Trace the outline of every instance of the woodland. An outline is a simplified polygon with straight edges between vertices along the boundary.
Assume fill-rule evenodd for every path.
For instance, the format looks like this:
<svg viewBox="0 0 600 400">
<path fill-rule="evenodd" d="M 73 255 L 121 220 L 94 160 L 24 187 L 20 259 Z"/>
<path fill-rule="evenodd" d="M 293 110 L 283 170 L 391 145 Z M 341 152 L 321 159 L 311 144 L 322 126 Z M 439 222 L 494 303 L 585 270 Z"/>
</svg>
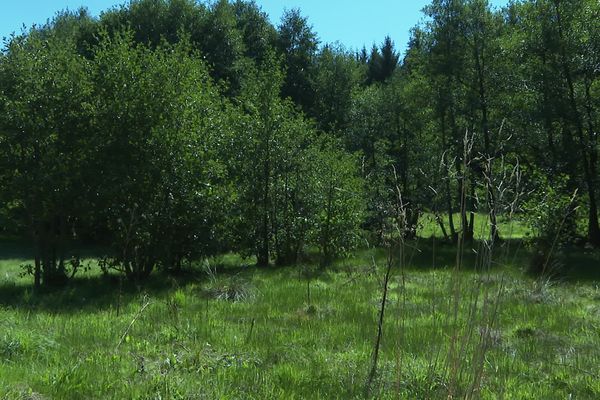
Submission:
<svg viewBox="0 0 600 400">
<path fill-rule="evenodd" d="M 94 16 L 85 9 L 59 12 L 45 24 L 26 28 L 5 39 L 0 55 L 0 399 L 133 398 L 137 399 L 512 398 L 600 398 L 600 218 L 599 140 L 600 128 L 600 3 L 596 0 L 519 0 L 497 9 L 486 0 L 433 0 L 423 10 L 424 21 L 413 28 L 405 52 L 388 36 L 371 48 L 349 49 L 338 43 L 324 43 L 300 9 L 287 9 L 277 25 L 251 0 L 133 0 Z"/>
</svg>

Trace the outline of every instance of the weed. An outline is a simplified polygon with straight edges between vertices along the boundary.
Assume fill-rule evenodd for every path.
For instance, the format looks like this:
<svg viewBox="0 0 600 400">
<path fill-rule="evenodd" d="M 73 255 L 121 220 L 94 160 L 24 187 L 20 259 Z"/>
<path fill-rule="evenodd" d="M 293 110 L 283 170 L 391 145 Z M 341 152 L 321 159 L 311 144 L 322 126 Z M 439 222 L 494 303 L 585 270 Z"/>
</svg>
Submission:
<svg viewBox="0 0 600 400">
<path fill-rule="evenodd" d="M 224 301 L 239 302 L 248 302 L 254 299 L 256 295 L 254 288 L 250 282 L 238 276 L 233 277 L 216 278 L 210 283 L 206 285 L 204 292 L 210 298 Z"/>
<path fill-rule="evenodd" d="M 9 360 L 13 360 L 19 355 L 24 352 L 24 346 L 21 341 L 17 338 L 9 337 L 5 335 L 0 341 L 0 359 Z"/>
</svg>

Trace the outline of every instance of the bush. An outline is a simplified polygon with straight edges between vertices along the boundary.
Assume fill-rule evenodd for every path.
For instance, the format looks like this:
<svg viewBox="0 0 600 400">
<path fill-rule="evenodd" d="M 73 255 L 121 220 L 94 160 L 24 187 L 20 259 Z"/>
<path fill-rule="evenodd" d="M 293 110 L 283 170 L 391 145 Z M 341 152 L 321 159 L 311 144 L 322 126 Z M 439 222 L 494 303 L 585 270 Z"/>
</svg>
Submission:
<svg viewBox="0 0 600 400">
<path fill-rule="evenodd" d="M 576 193 L 571 196 L 566 195 L 568 177 L 564 176 L 556 177 L 554 182 L 549 182 L 545 175 L 537 175 L 537 181 L 541 189 L 535 191 L 524 205 L 524 218 L 534 233 L 529 244 L 533 250 L 533 255 L 528 268 L 529 272 L 535 275 L 546 275 L 558 273 L 564 265 L 559 258 L 565 248 L 576 240 L 576 212 L 577 208 L 575 205 Z"/>
</svg>

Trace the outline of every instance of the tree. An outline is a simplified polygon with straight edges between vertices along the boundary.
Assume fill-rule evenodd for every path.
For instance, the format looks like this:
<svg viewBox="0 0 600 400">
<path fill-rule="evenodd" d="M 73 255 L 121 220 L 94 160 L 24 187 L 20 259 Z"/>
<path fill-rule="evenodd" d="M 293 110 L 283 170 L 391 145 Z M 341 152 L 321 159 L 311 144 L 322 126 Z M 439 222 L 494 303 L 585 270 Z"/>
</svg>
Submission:
<svg viewBox="0 0 600 400">
<path fill-rule="evenodd" d="M 394 44 L 389 36 L 386 36 L 382 45 L 381 46 L 381 57 L 380 72 L 379 77 L 380 81 L 384 82 L 391 77 L 396 69 L 399 60 L 399 56 L 394 48 Z"/>
<path fill-rule="evenodd" d="M 316 35 L 313 31 L 306 18 L 302 16 L 298 9 L 292 9 L 285 12 L 278 27 L 277 49 L 283 58 L 286 71 L 282 87 L 282 97 L 291 99 L 307 113 L 311 110 L 314 99 L 314 61 L 317 51 L 319 42 Z"/>
<path fill-rule="evenodd" d="M 367 71 L 366 82 L 368 86 L 376 82 L 381 82 L 381 70 L 382 58 L 378 47 L 374 44 L 373 44 L 367 63 Z"/>
<path fill-rule="evenodd" d="M 233 148 L 246 150 L 238 154 L 232 169 L 237 171 L 238 185 L 240 189 L 239 206 L 241 210 L 240 231 L 241 248 L 256 256 L 258 265 L 265 266 L 274 260 L 277 265 L 295 264 L 310 246 L 320 247 L 328 259 L 351 247 L 362 218 L 362 182 L 356 174 L 356 165 L 353 158 L 348 158 L 343 151 L 334 151 L 334 146 L 319 137 L 312 122 L 299 113 L 289 99 L 281 99 L 280 92 L 284 76 L 273 56 L 265 69 L 258 70 L 243 93 L 241 106 L 244 111 L 239 127 L 239 133 Z M 356 200 L 348 199 L 348 193 L 357 194 Z M 348 232 L 340 233 L 344 228 L 348 228 Z M 337 193 L 338 188 L 345 194 Z"/>
<path fill-rule="evenodd" d="M 221 101 L 204 64 L 197 59 L 189 56 L 189 49 L 184 45 L 158 47 L 154 50 L 134 44 L 131 34 L 126 32 L 113 37 L 105 36 L 95 54 L 94 85 L 97 112 L 95 130 L 99 148 L 99 155 L 94 169 L 98 186 L 94 205 L 101 211 L 96 215 L 95 222 L 104 221 L 114 249 L 111 265 L 135 280 L 145 279 L 157 266 L 167 269 L 178 268 L 184 258 L 196 258 L 212 254 L 219 249 L 218 227 L 229 198 L 226 189 L 225 169 L 220 161 L 220 143 L 227 142 L 227 128 L 221 122 Z"/>
<path fill-rule="evenodd" d="M 233 96 L 239 94 L 243 83 L 245 66 L 244 54 L 246 50 L 244 45 L 243 34 L 238 27 L 234 6 L 227 0 L 219 0 L 212 5 L 203 28 L 201 37 L 197 39 L 201 49 L 211 67 L 211 73 L 214 80 L 225 82 L 228 86 L 228 95 Z"/>
<path fill-rule="evenodd" d="M 326 46 L 320 51 L 315 64 L 316 71 L 315 82 L 315 100 L 311 114 L 314 115 L 320 129 L 329 132 L 340 133 L 346 130 L 348 126 L 352 97 L 352 92 L 358 81 L 359 71 L 358 66 L 351 55 L 347 53 L 341 48 L 336 48 L 332 46 Z"/>
<path fill-rule="evenodd" d="M 318 246 L 321 254 L 321 266 L 329 266 L 336 256 L 346 255 L 360 244 L 362 236 L 360 228 L 365 216 L 365 207 L 364 184 L 360 176 L 357 157 L 339 150 L 340 146 L 338 142 L 325 139 L 317 142 L 311 147 L 308 162 L 314 166 L 311 178 L 311 186 L 316 193 L 315 209 L 311 211 L 312 216 L 311 242 Z"/>
<path fill-rule="evenodd" d="M 95 150 L 88 137 L 90 117 L 94 109 L 90 101 L 92 86 L 89 78 L 91 66 L 87 60 L 77 54 L 76 44 L 73 40 L 32 29 L 28 34 L 12 38 L 1 60 L 0 69 L 0 80 L 2 87 L 0 101 L 2 112 L 0 119 L 0 163 L 3 167 L 0 173 L 0 180 L 4 184 L 1 194 L 14 213 L 16 219 L 35 244 L 35 264 L 32 271 L 36 287 L 65 282 L 69 273 L 68 256 L 69 244 L 76 232 L 88 200 L 84 197 L 85 175 Z"/>
<path fill-rule="evenodd" d="M 368 206 L 365 225 L 369 229 L 375 232 L 377 241 L 381 242 L 386 216 L 387 208 L 391 194 L 390 188 L 393 181 L 393 160 L 390 153 L 393 138 L 392 121 L 383 111 L 385 99 L 383 86 L 373 85 L 360 90 L 356 90 L 353 95 L 349 127 L 344 138 L 346 142 L 347 149 L 352 152 L 358 152 L 362 158 L 362 174 L 366 187 L 366 193 Z"/>
<path fill-rule="evenodd" d="M 236 0 L 233 4 L 234 11 L 238 28 L 242 34 L 245 52 L 245 56 L 260 65 L 265 62 L 275 48 L 277 37 L 277 32 L 275 28 L 269 21 L 268 17 L 259 7 L 254 1 Z"/>
<path fill-rule="evenodd" d="M 513 49 L 512 53 L 517 59 L 510 60 L 520 73 L 520 84 L 509 89 L 518 95 L 505 103 L 511 103 L 521 129 L 537 133 L 536 135 L 519 135 L 518 140 L 530 148 L 529 152 L 520 151 L 521 155 L 528 157 L 547 174 L 550 183 L 554 177 L 566 175 L 566 183 L 554 182 L 564 186 L 568 196 L 576 190 L 585 195 L 577 201 L 583 201 L 588 214 L 587 240 L 592 244 L 597 243 L 598 222 L 597 199 L 597 139 L 594 133 L 595 107 L 586 94 L 592 76 L 581 61 L 590 58 L 590 52 L 586 51 L 585 40 L 591 36 L 587 27 L 594 27 L 594 18 L 588 19 L 594 13 L 580 13 L 579 10 L 593 10 L 597 5 L 586 2 L 567 3 L 550 1 L 521 4 L 512 8 L 511 12 L 520 18 L 518 23 L 511 24 L 507 40 Z M 572 211 L 565 223 L 565 230 L 572 238 L 577 232 L 576 214 Z M 517 105 L 514 99 L 523 99 L 523 103 Z M 568 152 L 561 151 L 562 147 L 572 149 Z M 573 210 L 577 207 L 577 203 L 572 203 Z"/>
<path fill-rule="evenodd" d="M 251 251 L 256 255 L 258 265 L 267 266 L 274 257 L 277 264 L 286 264 L 295 262 L 302 249 L 307 229 L 304 215 L 298 214 L 310 208 L 305 206 L 306 188 L 304 157 L 304 147 L 312 131 L 308 124 L 297 114 L 289 100 L 284 100 L 280 97 L 283 75 L 275 58 L 272 54 L 261 70 L 256 70 L 253 80 L 249 80 L 241 97 L 244 114 L 235 148 L 245 148 L 245 152 L 239 154 L 235 169 L 238 171 L 241 216 L 242 220 L 241 247 Z"/>
<path fill-rule="evenodd" d="M 455 240 L 459 240 L 459 232 L 455 227 L 453 215 L 457 209 L 461 214 L 461 238 L 466 239 L 472 238 L 473 228 L 473 217 L 468 221 L 467 212 L 470 207 L 472 216 L 472 208 L 462 200 L 473 200 L 473 196 L 467 197 L 463 168 L 465 163 L 463 147 L 463 140 L 467 125 L 462 123 L 461 119 L 465 98 L 465 84 L 463 73 L 465 66 L 464 2 L 459 0 L 435 0 L 424 10 L 431 19 L 429 26 L 429 38 L 428 74 L 433 84 L 436 117 L 439 131 L 439 148 L 437 156 L 445 166 L 446 174 L 443 178 L 447 216 L 451 237 Z M 451 192 L 455 191 L 456 195 Z"/>
<path fill-rule="evenodd" d="M 367 84 L 372 84 L 377 82 L 382 83 L 387 81 L 393 74 L 399 62 L 399 56 L 394 48 L 394 44 L 390 37 L 386 36 L 383 43 L 381 44 L 380 48 L 374 45 L 371 51 L 371 54 L 368 61 L 367 80 Z"/>
<path fill-rule="evenodd" d="M 588 198 L 588 241 L 596 246 L 600 246 L 600 226 L 598 218 L 597 182 L 598 168 L 597 170 L 598 149 L 597 132 L 595 132 L 593 118 L 588 118 L 588 126 L 587 133 L 584 124 L 584 114 L 581 104 L 585 102 L 581 97 L 589 97 L 589 94 L 584 96 L 578 95 L 578 77 L 576 71 L 581 67 L 578 62 L 582 36 L 584 27 L 575 25 L 575 15 L 580 15 L 578 11 L 586 6 L 587 1 L 580 1 L 575 4 L 565 3 L 559 0 L 554 0 L 552 4 L 558 37 L 559 60 L 567 90 L 569 107 L 567 113 L 567 117 L 576 135 L 580 151 L 581 159 Z M 592 106 L 587 100 L 587 108 L 588 116 L 592 111 Z M 588 75 L 582 74 L 585 78 L 589 78 L 589 70 Z"/>
<path fill-rule="evenodd" d="M 128 29 L 132 31 L 134 41 L 152 48 L 160 45 L 163 40 L 172 44 L 177 43 L 181 38 L 180 34 L 193 36 L 195 38 L 199 36 L 206 22 L 207 11 L 205 6 L 193 0 L 133 0 L 127 3 L 109 10 L 101 15 L 97 30 L 94 34 L 89 43 L 94 46 L 98 45 L 99 32 L 104 29 L 111 33 L 115 33 Z"/>
<path fill-rule="evenodd" d="M 497 153 L 491 130 L 491 86 L 494 66 L 502 61 L 495 56 L 499 53 L 499 47 L 495 38 L 500 35 L 499 25 L 491 10 L 487 0 L 472 0 L 466 3 L 466 14 L 465 37 L 471 57 L 467 59 L 470 65 L 471 76 L 470 103 L 474 121 L 479 118 L 479 123 L 474 123 L 473 130 L 483 137 L 483 148 L 479 151 L 480 155 L 474 174 L 474 178 L 484 181 L 487 207 L 489 211 L 490 221 L 490 238 L 499 239 L 497 223 L 497 207 L 494 187 L 495 183 L 494 170 L 494 163 Z M 500 129 L 498 123 L 494 129 Z"/>
</svg>

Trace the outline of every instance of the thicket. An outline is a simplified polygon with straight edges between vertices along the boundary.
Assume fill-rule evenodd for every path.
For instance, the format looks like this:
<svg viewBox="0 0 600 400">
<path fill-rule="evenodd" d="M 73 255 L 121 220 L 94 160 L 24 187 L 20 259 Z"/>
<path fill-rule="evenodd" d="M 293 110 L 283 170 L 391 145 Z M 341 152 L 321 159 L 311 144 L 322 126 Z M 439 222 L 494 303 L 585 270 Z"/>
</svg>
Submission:
<svg viewBox="0 0 600 400">
<path fill-rule="evenodd" d="M 185 262 L 229 251 L 255 256 L 258 264 L 294 264 L 311 249 L 319 249 L 323 266 L 367 239 L 375 244 L 383 243 L 390 206 L 401 192 L 406 237 L 416 236 L 418 220 L 425 213 L 432 213 L 448 241 L 472 240 L 476 212 L 489 214 L 490 238 L 500 237 L 496 216 L 523 212 L 507 197 L 509 172 L 519 169 L 519 198 L 537 235 L 536 245 L 543 253 L 554 247 L 554 235 L 565 235 L 571 244 L 600 245 L 598 214 L 598 127 L 600 123 L 600 4 L 594 0 L 527 0 L 512 2 L 504 9 L 492 9 L 487 0 L 434 0 L 425 9 L 426 21 L 413 29 L 407 52 L 402 58 L 389 37 L 370 50 L 351 51 L 335 44 L 321 44 L 307 19 L 297 9 L 286 12 L 276 27 L 254 2 L 222 0 L 209 4 L 188 0 L 135 0 L 93 18 L 86 10 L 60 13 L 46 25 L 34 27 L 8 39 L 0 56 L 0 221 L 3 232 L 27 236 L 35 243 L 36 255 L 31 271 L 37 285 L 62 282 L 81 264 L 70 253 L 73 242 L 98 242 L 111 248 L 103 265 L 118 269 L 132 279 L 142 279 L 157 268 L 176 272 Z"/>
</svg>

